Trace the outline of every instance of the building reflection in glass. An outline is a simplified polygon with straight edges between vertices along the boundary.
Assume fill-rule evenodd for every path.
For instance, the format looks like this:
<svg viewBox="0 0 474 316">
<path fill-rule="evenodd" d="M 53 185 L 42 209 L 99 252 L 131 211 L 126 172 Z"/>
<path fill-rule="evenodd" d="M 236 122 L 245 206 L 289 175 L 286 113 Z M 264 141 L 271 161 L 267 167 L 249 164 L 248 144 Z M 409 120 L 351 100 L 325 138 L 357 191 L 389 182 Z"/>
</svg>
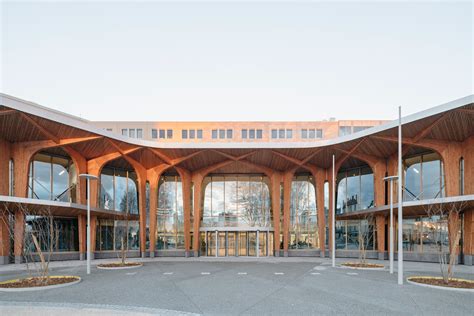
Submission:
<svg viewBox="0 0 474 316">
<path fill-rule="evenodd" d="M 75 202 L 77 177 L 75 166 L 70 158 L 63 151 L 58 149 L 59 154 L 51 154 L 46 152 L 42 152 L 34 155 L 29 168 L 28 191 L 28 197 L 35 199 L 49 200 L 65 202 Z"/>
<path fill-rule="evenodd" d="M 370 167 L 367 166 L 346 170 L 339 172 L 337 178 L 337 188 L 336 213 L 341 214 L 374 207 L 374 180 L 372 171 Z"/>
<path fill-rule="evenodd" d="M 261 176 L 229 175 L 217 175 L 204 178 L 204 185 L 205 189 L 204 198 L 204 203 L 202 223 L 202 227 L 272 227 L 272 222 L 270 198 L 269 187 L 269 181 L 267 177 Z"/>
<path fill-rule="evenodd" d="M 428 153 L 426 154 L 418 155 L 405 158 L 404 157 L 405 183 L 403 198 L 406 201 L 429 199 L 444 197 L 444 185 L 443 164 L 439 155 L 435 153 Z"/>
<path fill-rule="evenodd" d="M 303 175 L 294 177 L 291 188 L 290 215 L 290 225 L 289 232 L 290 236 L 289 241 L 289 249 L 312 249 L 319 248 L 318 230 L 317 223 L 316 194 L 312 176 Z"/>
<path fill-rule="evenodd" d="M 183 206 L 182 183 L 179 176 L 162 176 L 159 181 L 158 198 L 157 221 L 156 244 L 156 249 L 161 250 L 180 249 L 184 249 L 184 217 Z"/>
</svg>

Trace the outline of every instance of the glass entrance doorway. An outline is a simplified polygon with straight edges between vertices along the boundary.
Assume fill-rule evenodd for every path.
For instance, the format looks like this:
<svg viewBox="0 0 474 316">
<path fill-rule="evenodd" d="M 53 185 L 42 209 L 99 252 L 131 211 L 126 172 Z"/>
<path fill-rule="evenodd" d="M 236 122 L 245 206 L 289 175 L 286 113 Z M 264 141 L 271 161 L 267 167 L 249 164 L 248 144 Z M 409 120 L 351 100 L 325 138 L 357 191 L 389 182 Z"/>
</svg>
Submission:
<svg viewBox="0 0 474 316">
<path fill-rule="evenodd" d="M 234 256 L 245 256 L 258 257 L 273 256 L 274 249 L 273 244 L 273 232 L 269 231 L 223 231 L 218 230 L 214 231 L 201 231 L 200 237 L 201 251 L 201 256 L 213 256 L 217 257 Z"/>
</svg>

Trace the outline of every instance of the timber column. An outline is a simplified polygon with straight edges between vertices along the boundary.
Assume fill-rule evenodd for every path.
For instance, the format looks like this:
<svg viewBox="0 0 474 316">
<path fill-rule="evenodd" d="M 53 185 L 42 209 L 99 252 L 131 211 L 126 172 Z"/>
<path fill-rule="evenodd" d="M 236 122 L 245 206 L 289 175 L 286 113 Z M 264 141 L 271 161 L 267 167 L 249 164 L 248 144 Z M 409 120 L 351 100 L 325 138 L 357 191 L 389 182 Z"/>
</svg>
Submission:
<svg viewBox="0 0 474 316">
<path fill-rule="evenodd" d="M 274 173 L 271 178 L 271 193 L 272 203 L 274 234 L 273 241 L 274 239 L 274 256 L 279 257 L 280 255 L 280 223 L 281 201 L 281 192 L 280 188 L 281 184 L 281 174 L 277 173 Z"/>
<path fill-rule="evenodd" d="M 385 204 L 385 188 L 386 184 L 383 179 L 386 174 L 386 162 L 383 160 L 377 160 L 372 166 L 374 177 L 374 206 L 379 207 Z M 375 215 L 375 223 L 377 231 L 376 240 L 377 245 L 378 257 L 379 260 L 385 260 L 385 227 L 386 221 L 384 215 Z"/>
<path fill-rule="evenodd" d="M 194 191 L 193 208 L 194 212 L 193 235 L 193 245 L 194 257 L 198 257 L 200 249 L 199 247 L 200 243 L 199 236 L 200 236 L 199 232 L 202 210 L 202 189 L 203 175 L 199 174 L 192 175 L 192 180 L 194 187 Z"/>
<path fill-rule="evenodd" d="M 283 177 L 283 216 L 283 247 L 284 257 L 288 257 L 288 248 L 290 240 L 289 239 L 290 217 L 290 212 L 291 190 L 292 180 L 293 176 L 293 172 L 290 171 L 285 173 Z"/>
<path fill-rule="evenodd" d="M 9 142 L 3 141 L 5 140 L 0 140 L 0 174 L 4 175 L 0 179 L 0 195 L 9 195 L 10 188 L 9 177 L 10 146 Z M 10 243 L 9 220 L 9 215 L 6 210 L 0 209 L 0 264 L 8 264 L 10 251 Z"/>
</svg>

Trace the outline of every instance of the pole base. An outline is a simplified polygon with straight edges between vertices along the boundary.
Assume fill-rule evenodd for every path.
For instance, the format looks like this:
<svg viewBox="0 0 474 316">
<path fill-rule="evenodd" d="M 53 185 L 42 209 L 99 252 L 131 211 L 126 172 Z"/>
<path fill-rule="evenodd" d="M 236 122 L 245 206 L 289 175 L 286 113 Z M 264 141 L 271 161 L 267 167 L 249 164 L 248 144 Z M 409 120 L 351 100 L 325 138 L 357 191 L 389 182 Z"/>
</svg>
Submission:
<svg viewBox="0 0 474 316">
<path fill-rule="evenodd" d="M 15 256 L 14 263 L 17 264 L 21 264 L 22 262 L 22 257 L 20 256 Z"/>
</svg>

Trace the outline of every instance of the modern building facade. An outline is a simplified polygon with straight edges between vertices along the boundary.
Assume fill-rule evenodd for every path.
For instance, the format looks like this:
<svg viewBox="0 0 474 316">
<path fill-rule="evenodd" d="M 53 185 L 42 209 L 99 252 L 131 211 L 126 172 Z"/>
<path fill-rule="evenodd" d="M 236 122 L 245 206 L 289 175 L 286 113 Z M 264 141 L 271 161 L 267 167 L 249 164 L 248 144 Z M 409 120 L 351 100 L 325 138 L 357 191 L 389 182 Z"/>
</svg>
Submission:
<svg viewBox="0 0 474 316">
<path fill-rule="evenodd" d="M 387 259 L 390 192 L 384 177 L 398 174 L 397 122 L 369 121 L 284 122 L 91 122 L 3 94 L 0 98 L 0 259 L 2 263 L 21 262 L 27 233 L 40 226 L 45 209 L 54 217 L 55 235 L 52 259 L 84 259 L 86 250 L 86 203 L 89 198 L 92 206 L 92 245 L 95 258 L 115 257 L 123 246 L 122 237 L 126 236 L 130 256 L 253 256 L 328 256 L 332 245 L 329 235 L 334 215 L 336 222 L 336 255 L 340 257 L 357 257 L 362 235 L 370 258 Z M 428 214 L 430 207 L 456 206 L 461 209 L 461 236 L 458 262 L 471 265 L 474 253 L 474 97 L 468 96 L 403 118 L 403 243 L 405 260 L 437 261 L 439 245 L 448 245 L 452 219 Z M 92 181 L 90 192 L 86 192 L 85 181 L 77 176 L 84 173 L 96 175 L 99 181 Z M 336 204 L 332 206 L 332 156 L 335 160 Z M 397 193 L 394 185 L 395 215 L 398 207 Z"/>
</svg>

